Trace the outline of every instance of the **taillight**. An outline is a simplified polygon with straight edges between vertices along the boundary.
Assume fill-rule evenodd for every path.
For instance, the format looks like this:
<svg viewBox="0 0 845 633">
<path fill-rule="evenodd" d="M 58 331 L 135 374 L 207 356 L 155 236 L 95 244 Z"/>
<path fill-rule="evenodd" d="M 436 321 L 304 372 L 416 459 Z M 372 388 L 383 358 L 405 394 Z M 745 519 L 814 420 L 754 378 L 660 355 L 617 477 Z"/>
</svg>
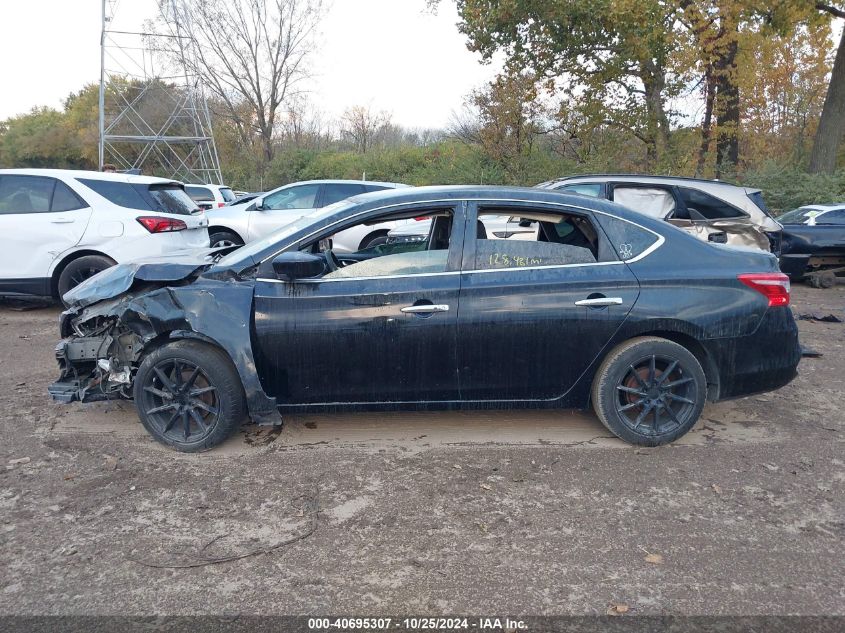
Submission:
<svg viewBox="0 0 845 633">
<path fill-rule="evenodd" d="M 224 202 L 218 202 L 217 204 L 218 208 L 223 207 L 224 207 L 226 203 Z"/>
<path fill-rule="evenodd" d="M 416 221 L 421 221 L 430 219 L 431 216 L 420 216 L 418 217 L 417 217 L 412 218 Z"/>
<path fill-rule="evenodd" d="M 738 280 L 747 286 L 759 292 L 768 298 L 769 306 L 788 306 L 790 299 L 790 282 L 788 277 L 782 273 L 748 273 L 737 275 Z"/>
<path fill-rule="evenodd" d="M 157 216 L 142 216 L 135 219 L 151 233 L 158 233 L 179 231 L 187 229 L 186 223 L 181 220 Z"/>
</svg>

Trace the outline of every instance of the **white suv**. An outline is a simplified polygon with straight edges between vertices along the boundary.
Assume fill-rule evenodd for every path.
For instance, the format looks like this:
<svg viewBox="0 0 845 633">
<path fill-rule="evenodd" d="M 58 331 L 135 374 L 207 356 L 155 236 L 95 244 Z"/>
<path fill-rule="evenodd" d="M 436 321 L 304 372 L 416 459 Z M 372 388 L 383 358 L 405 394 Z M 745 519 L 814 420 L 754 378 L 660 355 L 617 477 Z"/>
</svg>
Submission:
<svg viewBox="0 0 845 633">
<path fill-rule="evenodd" d="M 0 169 L 0 234 L 6 238 L 6 245 L 0 252 L 0 295 L 31 295 L 57 298 L 85 279 L 115 264 L 184 250 L 208 247 L 207 218 L 186 193 L 181 183 L 159 178 L 87 171 L 27 169 Z"/>
<path fill-rule="evenodd" d="M 230 187 L 222 185 L 207 185 L 185 184 L 185 192 L 197 203 L 199 207 L 206 211 L 215 208 L 222 207 L 236 200 L 236 197 Z"/>
</svg>

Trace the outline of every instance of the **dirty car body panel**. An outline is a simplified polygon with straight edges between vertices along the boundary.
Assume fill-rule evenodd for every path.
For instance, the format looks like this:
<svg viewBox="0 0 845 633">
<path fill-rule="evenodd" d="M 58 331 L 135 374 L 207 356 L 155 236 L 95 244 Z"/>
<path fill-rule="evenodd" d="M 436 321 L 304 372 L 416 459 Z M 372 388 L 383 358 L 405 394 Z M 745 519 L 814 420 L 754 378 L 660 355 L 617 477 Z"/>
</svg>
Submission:
<svg viewBox="0 0 845 633">
<path fill-rule="evenodd" d="M 372 408 L 585 407 L 590 404 L 590 386 L 603 359 L 616 345 L 638 336 L 658 336 L 685 346 L 698 358 L 707 376 L 707 395 L 712 401 L 777 388 L 794 378 L 800 354 L 795 324 L 787 307 L 770 307 L 766 297 L 738 281 L 737 274 L 777 272 L 777 261 L 771 254 L 704 243 L 660 220 L 645 217 L 609 202 L 535 189 L 479 187 L 430 187 L 365 194 L 330 206 L 223 257 L 119 266 L 80 285 L 69 298 L 73 306 L 62 316 L 62 340 L 56 348 L 62 376 L 49 390 L 59 402 L 131 397 L 130 387 L 141 358 L 172 340 L 191 339 L 216 347 L 232 360 L 242 383 L 249 417 L 257 423 L 278 423 L 281 411 Z M 274 262 L 287 254 L 314 253 L 333 234 L 362 222 L 417 215 L 430 208 L 449 218 L 448 248 L 441 249 L 444 268 L 435 272 L 359 277 L 333 274 L 293 280 L 274 275 Z M 507 248 L 525 249 L 526 242 L 481 241 L 478 215 L 490 211 L 532 218 L 548 230 L 556 213 L 590 236 L 592 252 L 587 261 L 566 264 L 508 256 Z M 564 243 L 576 234 L 570 226 L 549 241 Z M 498 268 L 488 263 L 502 258 L 512 264 Z M 540 245 L 538 251 L 547 252 L 552 244 Z"/>
</svg>

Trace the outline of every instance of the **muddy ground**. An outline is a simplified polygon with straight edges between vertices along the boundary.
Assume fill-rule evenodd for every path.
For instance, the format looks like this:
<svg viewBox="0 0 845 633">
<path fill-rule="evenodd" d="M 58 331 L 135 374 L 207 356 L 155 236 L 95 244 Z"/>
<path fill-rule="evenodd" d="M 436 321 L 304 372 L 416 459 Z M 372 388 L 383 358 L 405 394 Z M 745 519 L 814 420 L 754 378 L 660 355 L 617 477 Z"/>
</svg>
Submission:
<svg viewBox="0 0 845 633">
<path fill-rule="evenodd" d="M 45 388 L 57 373 L 52 351 L 57 335 L 58 308 L 19 311 L 6 302 L 0 312 L 0 614 L 444 614 L 604 614 L 613 604 L 626 604 L 632 614 L 845 614 L 843 547 L 845 536 L 845 324 L 799 321 L 803 343 L 824 355 L 802 360 L 799 379 L 779 392 L 708 406 L 695 431 L 673 445 L 654 449 L 632 448 L 611 437 L 591 413 L 535 411 L 292 416 L 278 433 L 249 426 L 218 451 L 190 456 L 172 452 L 148 439 L 130 403 L 59 406 L 50 402 Z M 845 286 L 820 291 L 798 285 L 792 297 L 795 311 L 845 316 Z"/>
</svg>

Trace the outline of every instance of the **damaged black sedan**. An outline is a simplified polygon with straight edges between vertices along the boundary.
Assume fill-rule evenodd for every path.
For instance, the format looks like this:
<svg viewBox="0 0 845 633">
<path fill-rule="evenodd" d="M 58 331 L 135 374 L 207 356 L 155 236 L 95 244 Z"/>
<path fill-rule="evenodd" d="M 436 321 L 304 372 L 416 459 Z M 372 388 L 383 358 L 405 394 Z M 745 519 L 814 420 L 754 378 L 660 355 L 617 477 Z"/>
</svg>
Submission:
<svg viewBox="0 0 845 633">
<path fill-rule="evenodd" d="M 316 211 L 268 237 L 218 258 L 118 265 L 86 281 L 64 297 L 71 307 L 62 317 L 62 339 L 56 350 L 62 376 L 49 390 L 61 402 L 133 398 L 144 426 L 158 440 L 181 451 L 200 451 L 220 443 L 247 418 L 259 424 L 278 424 L 285 411 L 372 409 L 518 407 L 583 408 L 591 405 L 607 429 L 628 442 L 654 446 L 679 438 L 695 424 L 705 403 L 775 389 L 793 380 L 801 353 L 789 304 L 789 283 L 770 254 L 702 242 L 671 226 L 605 201 L 541 190 L 480 187 L 430 187 L 365 194 Z M 418 239 L 380 244 L 354 253 L 334 253 L 331 236 L 360 224 L 413 222 L 426 217 L 429 233 Z"/>
</svg>

